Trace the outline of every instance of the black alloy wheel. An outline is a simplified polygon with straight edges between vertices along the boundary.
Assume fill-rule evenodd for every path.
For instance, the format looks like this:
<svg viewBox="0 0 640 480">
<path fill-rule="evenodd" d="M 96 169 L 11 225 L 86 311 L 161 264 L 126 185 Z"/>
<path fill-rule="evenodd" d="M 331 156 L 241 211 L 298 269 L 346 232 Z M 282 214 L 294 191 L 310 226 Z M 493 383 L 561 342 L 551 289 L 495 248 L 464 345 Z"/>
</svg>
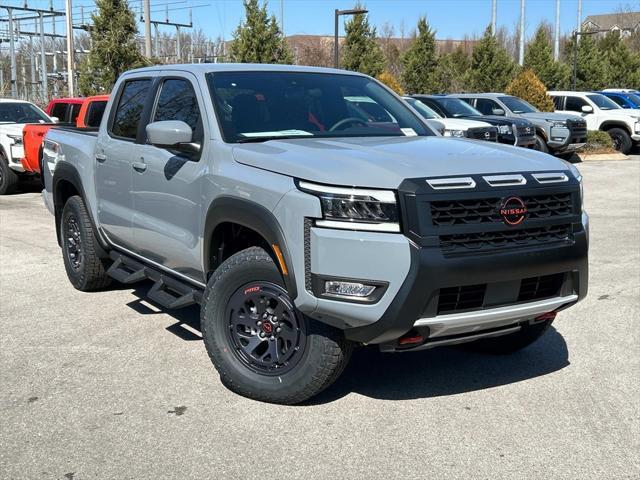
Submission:
<svg viewBox="0 0 640 480">
<path fill-rule="evenodd" d="M 226 311 L 228 322 L 228 338 L 235 354 L 242 364 L 253 372 L 264 375 L 280 375 L 294 368 L 299 361 L 304 350 L 306 336 L 301 315 L 294 307 L 285 289 L 278 285 L 268 282 L 253 282 L 240 287 L 229 299 Z"/>
<path fill-rule="evenodd" d="M 64 225 L 64 229 L 63 236 L 64 234 L 65 252 L 71 266 L 75 271 L 79 271 L 82 265 L 83 258 L 82 247 L 82 242 L 80 230 L 76 217 L 73 215 L 69 215 Z"/>
</svg>

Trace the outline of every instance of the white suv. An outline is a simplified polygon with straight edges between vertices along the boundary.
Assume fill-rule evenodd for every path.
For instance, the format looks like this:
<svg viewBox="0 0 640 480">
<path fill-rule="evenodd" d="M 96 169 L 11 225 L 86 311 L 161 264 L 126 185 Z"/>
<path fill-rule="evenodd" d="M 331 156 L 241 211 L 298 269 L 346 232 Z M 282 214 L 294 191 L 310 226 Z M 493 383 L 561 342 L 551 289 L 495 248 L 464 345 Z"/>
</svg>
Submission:
<svg viewBox="0 0 640 480">
<path fill-rule="evenodd" d="M 640 142 L 640 113 L 623 109 L 614 102 L 602 94 L 591 92 L 551 91 L 547 93 L 554 99 L 555 111 L 570 114 L 579 114 L 587 121 L 587 130 L 597 130 L 606 131 L 612 138 L 616 150 L 626 154 L 631 150 L 634 144 Z"/>
</svg>

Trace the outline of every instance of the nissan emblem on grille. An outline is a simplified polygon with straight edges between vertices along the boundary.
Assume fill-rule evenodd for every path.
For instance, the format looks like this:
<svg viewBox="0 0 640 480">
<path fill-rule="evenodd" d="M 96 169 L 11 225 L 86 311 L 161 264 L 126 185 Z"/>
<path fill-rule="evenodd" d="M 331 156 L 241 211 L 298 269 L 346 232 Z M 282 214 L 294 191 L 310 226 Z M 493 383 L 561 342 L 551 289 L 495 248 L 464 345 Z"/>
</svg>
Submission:
<svg viewBox="0 0 640 480">
<path fill-rule="evenodd" d="M 523 200 L 519 197 L 515 196 L 511 196 L 502 201 L 499 208 L 499 213 L 505 224 L 514 226 L 523 222 L 528 212 L 527 208 Z"/>
<path fill-rule="evenodd" d="M 484 133 L 484 137 L 487 139 L 491 138 L 490 137 L 490 132 L 488 131 Z"/>
</svg>

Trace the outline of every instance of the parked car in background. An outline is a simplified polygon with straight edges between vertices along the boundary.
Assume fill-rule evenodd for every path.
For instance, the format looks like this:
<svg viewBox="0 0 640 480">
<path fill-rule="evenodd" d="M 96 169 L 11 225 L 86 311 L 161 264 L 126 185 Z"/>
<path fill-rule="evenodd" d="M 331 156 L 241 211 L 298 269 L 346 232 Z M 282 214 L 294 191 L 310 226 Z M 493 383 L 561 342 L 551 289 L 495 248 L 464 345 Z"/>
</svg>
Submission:
<svg viewBox="0 0 640 480">
<path fill-rule="evenodd" d="M 535 148 L 540 151 L 547 152 L 558 155 L 572 154 L 586 143 L 587 126 L 585 121 L 578 116 L 549 112 L 542 112 L 524 100 L 517 97 L 500 93 L 475 93 L 471 94 L 455 94 L 450 96 L 462 99 L 486 115 L 500 115 L 509 118 L 523 118 L 531 122 L 535 127 Z"/>
<path fill-rule="evenodd" d="M 569 114 L 579 113 L 585 120 L 588 129 L 605 131 L 611 136 L 615 149 L 623 153 L 629 153 L 635 143 L 640 142 L 640 112 L 628 109 L 623 109 L 613 101 L 602 94 L 593 92 L 553 91 L 547 93 L 553 98 L 557 112 Z"/>
<path fill-rule="evenodd" d="M 535 146 L 535 130 L 533 125 L 527 120 L 515 118 L 509 119 L 496 115 L 485 115 L 472 107 L 465 102 L 450 96 L 440 95 L 412 95 L 411 97 L 421 101 L 441 116 L 446 118 L 482 121 L 490 124 L 494 126 L 498 129 L 498 142 L 505 144 L 514 145 L 529 148 Z"/>
<path fill-rule="evenodd" d="M 57 237 L 69 282 L 81 292 L 107 287 L 112 279 L 130 284 L 150 278 L 154 283 L 146 295 L 159 306 L 176 309 L 200 303 L 203 343 L 224 385 L 243 396 L 274 403 L 293 404 L 305 401 L 333 383 L 343 371 L 355 345 L 376 345 L 384 352 L 404 352 L 467 342 L 478 352 L 503 355 L 524 349 L 547 332 L 558 312 L 586 297 L 588 286 L 588 217 L 582 206 L 582 178 L 575 166 L 536 151 L 436 135 L 412 108 L 372 77 L 343 70 L 284 65 L 218 64 L 152 66 L 127 72 L 117 81 L 98 132 L 62 127 L 49 130 L 45 139 L 44 200 L 55 219 Z M 376 117 L 381 108 L 388 114 L 379 121 L 364 120 L 354 103 Z M 530 355 L 538 362 L 546 349 L 544 344 Z"/>
<path fill-rule="evenodd" d="M 49 116 L 55 119 L 60 123 L 67 124 L 75 124 L 81 108 L 84 98 L 75 97 L 77 98 L 62 98 L 52 99 L 47 106 L 45 110 Z"/>
<path fill-rule="evenodd" d="M 54 121 L 44 112 L 32 103 L 20 100 L 6 99 L 0 99 L 0 195 L 11 193 L 15 188 L 20 180 L 25 180 L 32 176 L 34 172 L 26 171 L 22 164 L 22 160 L 24 156 L 23 139 L 23 127 L 29 123 L 50 123 Z"/>
<path fill-rule="evenodd" d="M 444 128 L 440 133 L 444 136 L 466 138 L 496 142 L 498 134 L 498 129 L 486 122 L 468 119 L 448 118 L 444 118 L 422 102 L 416 98 L 407 97 L 402 98 L 417 111 L 428 123 L 433 121 L 441 123 Z"/>
<path fill-rule="evenodd" d="M 595 93 L 600 93 L 610 99 L 622 108 L 625 109 L 640 109 L 640 93 L 635 92 L 631 91 L 625 92 L 603 90 Z"/>
<path fill-rule="evenodd" d="M 79 112 L 74 118 L 74 122 L 61 122 L 30 124 L 25 125 L 23 129 L 23 134 L 24 156 L 22 162 L 25 172 L 31 172 L 39 175 L 42 170 L 42 146 L 44 137 L 49 129 L 56 126 L 76 126 L 80 128 L 98 129 L 109 95 L 101 95 L 89 97 L 83 99 L 79 109 L 75 109 L 77 104 L 68 104 L 65 120 L 68 120 L 73 117 L 75 110 Z"/>
</svg>

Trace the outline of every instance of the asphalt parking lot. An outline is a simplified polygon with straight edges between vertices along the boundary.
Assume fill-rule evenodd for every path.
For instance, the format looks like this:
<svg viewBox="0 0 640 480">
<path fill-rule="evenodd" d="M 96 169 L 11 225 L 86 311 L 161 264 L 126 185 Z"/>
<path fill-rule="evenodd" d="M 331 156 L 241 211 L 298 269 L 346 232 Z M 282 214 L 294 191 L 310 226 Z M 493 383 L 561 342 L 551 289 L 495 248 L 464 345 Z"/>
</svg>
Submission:
<svg viewBox="0 0 640 480">
<path fill-rule="evenodd" d="M 36 189 L 0 199 L 0 479 L 327 478 L 631 479 L 640 477 L 640 168 L 640 155 L 628 161 L 589 162 L 578 165 L 585 178 L 586 205 L 591 217 L 590 290 L 587 300 L 558 316 L 555 327 L 533 346 L 511 357 L 488 357 L 453 348 L 403 354 L 382 354 L 371 348 L 359 350 L 337 384 L 305 406 L 287 407 L 264 404 L 239 397 L 223 388 L 206 354 L 198 329 L 198 313 L 195 308 L 170 315 L 141 300 L 148 285 L 87 294 L 75 291 L 67 281 L 51 218 Z"/>
</svg>

